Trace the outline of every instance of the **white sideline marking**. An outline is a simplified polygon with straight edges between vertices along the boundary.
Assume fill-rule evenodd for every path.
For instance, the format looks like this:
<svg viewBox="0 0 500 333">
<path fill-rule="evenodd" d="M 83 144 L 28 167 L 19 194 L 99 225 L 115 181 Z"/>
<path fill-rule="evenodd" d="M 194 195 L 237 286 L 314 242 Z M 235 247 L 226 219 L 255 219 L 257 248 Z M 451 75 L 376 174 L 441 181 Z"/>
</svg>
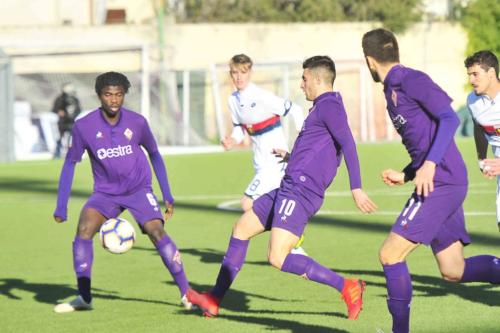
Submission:
<svg viewBox="0 0 500 333">
<path fill-rule="evenodd" d="M 321 210 L 320 208 L 316 215 L 344 215 L 342 216 L 351 215 L 362 215 L 385 216 L 398 216 L 402 211 L 378 211 L 372 214 L 364 214 L 359 211 L 355 210 Z M 239 206 L 239 200 L 228 200 L 230 201 L 225 201 L 217 205 L 217 208 L 221 210 L 236 212 L 242 212 L 242 210 Z M 465 216 L 496 216 L 496 212 L 474 211 L 465 212 Z"/>
</svg>

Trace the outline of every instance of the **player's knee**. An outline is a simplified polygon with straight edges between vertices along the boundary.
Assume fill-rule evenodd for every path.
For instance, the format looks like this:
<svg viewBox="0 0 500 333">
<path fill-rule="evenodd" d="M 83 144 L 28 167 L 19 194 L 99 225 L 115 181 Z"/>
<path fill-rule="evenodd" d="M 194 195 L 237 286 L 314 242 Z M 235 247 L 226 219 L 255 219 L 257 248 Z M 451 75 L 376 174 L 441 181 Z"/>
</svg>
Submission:
<svg viewBox="0 0 500 333">
<path fill-rule="evenodd" d="M 464 273 L 460 271 L 455 269 L 442 269 L 441 272 L 442 278 L 447 281 L 452 282 L 460 282 L 463 274 Z"/>
<path fill-rule="evenodd" d="M 80 238 L 85 239 L 92 239 L 96 232 L 96 231 L 87 224 L 81 223 L 79 223 L 77 230 L 77 234 Z"/>
<path fill-rule="evenodd" d="M 387 248 L 386 247 L 382 247 L 379 251 L 379 260 L 382 265 L 389 265 L 397 263 L 401 261 L 401 260 L 397 259 L 399 258 Z"/>
<path fill-rule="evenodd" d="M 268 260 L 271 265 L 276 268 L 281 270 L 281 268 L 283 264 L 286 257 L 287 256 L 278 251 L 270 251 L 268 255 Z"/>
</svg>

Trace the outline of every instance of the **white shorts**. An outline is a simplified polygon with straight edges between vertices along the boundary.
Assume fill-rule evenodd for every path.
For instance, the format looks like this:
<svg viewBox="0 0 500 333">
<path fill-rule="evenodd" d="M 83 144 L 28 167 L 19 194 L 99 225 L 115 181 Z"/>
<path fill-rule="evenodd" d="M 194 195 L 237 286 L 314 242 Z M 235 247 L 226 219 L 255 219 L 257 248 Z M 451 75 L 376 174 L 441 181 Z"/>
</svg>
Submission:
<svg viewBox="0 0 500 333">
<path fill-rule="evenodd" d="M 262 195 L 271 191 L 280 186 L 281 180 L 284 174 L 284 167 L 283 170 L 278 169 L 270 170 L 259 172 L 255 175 L 250 183 L 243 194 L 254 200 Z"/>
</svg>

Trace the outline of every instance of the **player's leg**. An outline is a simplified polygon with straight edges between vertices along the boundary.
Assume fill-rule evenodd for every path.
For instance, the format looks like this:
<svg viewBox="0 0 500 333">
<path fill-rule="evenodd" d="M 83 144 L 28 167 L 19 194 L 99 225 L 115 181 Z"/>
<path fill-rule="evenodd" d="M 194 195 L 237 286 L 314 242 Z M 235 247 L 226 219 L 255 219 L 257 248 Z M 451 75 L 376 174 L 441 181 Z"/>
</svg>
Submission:
<svg viewBox="0 0 500 333">
<path fill-rule="evenodd" d="M 162 211 L 156 197 L 150 188 L 146 188 L 138 191 L 129 196 L 120 199 L 120 204 L 128 209 L 143 231 L 150 239 L 155 246 L 165 266 L 172 276 L 180 291 L 181 301 L 186 308 L 191 306 L 183 301 L 189 287 L 189 283 L 186 277 L 182 262 L 180 253 L 175 243 L 167 234 L 164 229 Z"/>
<path fill-rule="evenodd" d="M 205 315 L 210 316 L 214 316 L 218 315 L 220 303 L 241 269 L 245 260 L 248 247 L 249 241 L 253 236 L 257 235 L 270 228 L 270 214 L 272 210 L 275 195 L 277 191 L 277 189 L 261 197 L 255 201 L 253 208 L 243 214 L 235 224 L 230 239 L 228 247 L 223 259 L 216 281 L 215 285 L 210 292 L 201 294 L 191 289 L 187 292 L 188 300 L 201 308 Z"/>
<path fill-rule="evenodd" d="M 74 269 L 77 279 L 77 283 L 79 296 L 70 302 L 58 304 L 53 311 L 60 313 L 71 312 L 77 310 L 87 310 L 92 308 L 91 283 L 91 273 L 93 262 L 93 237 L 97 232 L 106 219 L 99 211 L 91 207 L 85 206 L 81 212 L 77 229 L 77 233 L 73 243 L 73 263 Z"/>
<path fill-rule="evenodd" d="M 419 244 L 412 242 L 393 232 L 391 232 L 384 242 L 379 252 L 379 259 L 382 265 L 386 281 L 386 285 L 388 293 L 387 302 L 388 308 L 393 320 L 392 333 L 409 332 L 410 305 L 412 297 L 412 284 L 411 277 L 405 259 Z"/>
<path fill-rule="evenodd" d="M 247 212 L 247 211 L 251 210 L 251 209 L 253 205 L 253 198 L 250 197 L 245 194 L 240 200 L 241 207 L 243 211 L 243 212 Z"/>
<path fill-rule="evenodd" d="M 148 235 L 150 239 L 155 246 L 166 268 L 168 269 L 180 291 L 181 301 L 185 307 L 190 308 L 190 304 L 185 301 L 187 291 L 190 286 L 184 270 L 180 252 L 179 252 L 177 247 L 173 240 L 168 236 L 164 229 L 162 220 L 158 219 L 154 219 L 143 223 L 143 231 Z"/>
<path fill-rule="evenodd" d="M 470 242 L 465 226 L 463 211 L 461 208 L 447 220 L 431 245 L 434 253 L 441 273 L 444 279 L 449 281 L 462 283 L 473 282 L 486 282 L 496 284 L 500 284 L 500 259 L 491 255 L 480 255 L 471 257 L 464 259 L 463 250 L 464 245 Z"/>
</svg>

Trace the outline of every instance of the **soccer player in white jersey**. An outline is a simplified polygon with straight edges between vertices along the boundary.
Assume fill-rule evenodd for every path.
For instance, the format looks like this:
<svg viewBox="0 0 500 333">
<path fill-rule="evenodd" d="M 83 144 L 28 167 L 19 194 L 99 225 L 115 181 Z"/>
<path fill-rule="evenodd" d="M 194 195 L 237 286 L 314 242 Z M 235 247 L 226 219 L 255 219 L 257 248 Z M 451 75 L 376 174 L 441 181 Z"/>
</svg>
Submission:
<svg viewBox="0 0 500 333">
<path fill-rule="evenodd" d="M 289 151 L 281 122 L 281 117 L 291 115 L 294 121 L 296 129 L 300 132 L 304 119 L 303 111 L 300 106 L 288 100 L 277 96 L 273 93 L 258 86 L 251 82 L 252 68 L 253 63 L 250 57 L 244 54 L 237 54 L 231 58 L 229 63 L 230 75 L 236 91 L 227 98 L 233 124 L 233 129 L 231 135 L 224 138 L 221 142 L 225 150 L 229 150 L 243 141 L 246 132 L 250 135 L 253 151 L 253 162 L 255 175 L 247 187 L 241 200 L 241 206 L 244 212 L 250 210 L 253 205 L 253 201 L 262 195 L 274 189 L 279 187 L 286 165 L 281 159 L 276 157 L 273 151 Z M 300 246 L 303 239 L 302 237 L 294 251 L 299 253 L 306 254 Z"/>
<path fill-rule="evenodd" d="M 487 150 L 488 144 L 491 145 L 493 153 L 496 159 L 500 158 L 500 82 L 498 77 L 499 71 L 499 65 L 498 60 L 494 53 L 488 50 L 481 50 L 466 58 L 465 65 L 470 82 L 474 90 L 467 96 L 467 105 L 474 121 L 474 135 L 478 160 L 481 171 L 487 176 L 491 176 L 491 168 L 484 160 L 487 155 Z M 500 231 L 500 176 L 497 176 L 497 188 L 496 205 L 497 223 Z"/>
</svg>

